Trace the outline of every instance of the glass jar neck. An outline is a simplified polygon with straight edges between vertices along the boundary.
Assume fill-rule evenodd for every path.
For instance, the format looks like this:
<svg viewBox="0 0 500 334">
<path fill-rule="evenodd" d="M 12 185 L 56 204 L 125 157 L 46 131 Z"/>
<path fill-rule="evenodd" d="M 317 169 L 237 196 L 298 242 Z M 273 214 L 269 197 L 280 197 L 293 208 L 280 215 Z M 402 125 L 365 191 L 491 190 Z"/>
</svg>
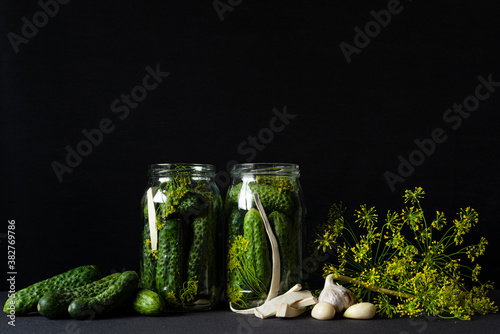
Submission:
<svg viewBox="0 0 500 334">
<path fill-rule="evenodd" d="M 181 163 L 165 163 L 163 164 L 153 164 L 149 166 L 148 172 L 150 180 L 156 180 L 174 177 L 182 175 L 188 176 L 196 178 L 211 178 L 215 177 L 215 166 L 210 164 Z"/>
<path fill-rule="evenodd" d="M 300 175 L 299 165 L 295 164 L 287 163 L 245 163 L 243 164 L 236 164 L 232 166 L 231 173 L 231 177 L 237 177 L 245 175 L 256 175 L 254 176 L 262 175 L 277 176 L 294 178 L 298 178 Z"/>
</svg>

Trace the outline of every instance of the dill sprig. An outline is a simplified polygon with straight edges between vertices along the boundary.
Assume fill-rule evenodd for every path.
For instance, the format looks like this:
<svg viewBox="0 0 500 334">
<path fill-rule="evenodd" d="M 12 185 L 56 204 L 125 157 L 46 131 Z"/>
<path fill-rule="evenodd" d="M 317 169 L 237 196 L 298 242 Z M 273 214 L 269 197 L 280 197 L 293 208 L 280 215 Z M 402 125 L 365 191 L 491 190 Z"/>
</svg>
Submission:
<svg viewBox="0 0 500 334">
<path fill-rule="evenodd" d="M 334 204 L 329 211 L 328 218 L 316 231 L 315 248 L 320 252 L 334 251 L 337 256 L 337 264 L 325 263 L 323 269 L 324 276 L 334 274 L 336 279 L 345 282 L 351 289 L 359 301 L 370 301 L 376 304 L 378 314 L 384 317 L 427 315 L 466 320 L 470 320 L 472 315 L 479 314 L 497 313 L 498 308 L 486 295 L 494 287 L 492 282 L 480 283 L 478 276 L 482 267 L 475 262 L 479 256 L 484 255 L 487 241 L 483 236 L 478 243 L 470 246 L 462 246 L 465 236 L 478 222 L 478 213 L 470 207 L 460 210 L 448 229 L 444 230 L 448 223 L 443 213 L 438 211 L 431 223 L 426 220 L 420 201 L 426 195 L 422 188 L 418 187 L 413 190 L 406 190 L 404 196 L 405 207 L 400 213 L 388 211 L 382 226 L 378 226 L 378 215 L 374 207 L 361 206 L 355 211 L 354 218 L 355 225 L 351 226 L 344 218 L 345 208 L 340 204 Z M 439 233 L 440 239 L 434 238 Z"/>
<path fill-rule="evenodd" d="M 256 269 L 252 263 L 248 263 L 245 254 L 247 252 L 249 241 L 244 238 L 243 236 L 239 235 L 231 242 L 228 252 L 227 275 L 236 277 L 236 279 L 228 280 L 227 289 L 227 294 L 232 303 L 239 308 L 244 308 L 249 307 L 249 294 L 244 292 L 252 291 L 254 296 L 261 298 L 264 298 L 267 292 L 267 288 L 257 276 L 256 273 Z"/>
</svg>

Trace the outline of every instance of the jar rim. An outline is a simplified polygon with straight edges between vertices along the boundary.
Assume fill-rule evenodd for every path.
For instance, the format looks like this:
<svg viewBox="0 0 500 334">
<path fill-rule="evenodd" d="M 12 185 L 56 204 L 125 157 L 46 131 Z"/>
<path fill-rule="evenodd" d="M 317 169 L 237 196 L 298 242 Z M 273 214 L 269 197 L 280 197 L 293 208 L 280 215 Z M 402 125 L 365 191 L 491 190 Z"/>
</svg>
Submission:
<svg viewBox="0 0 500 334">
<path fill-rule="evenodd" d="M 231 175 L 253 174 L 266 175 L 298 176 L 300 172 L 298 164 L 290 163 L 243 163 L 239 164 L 234 164 L 231 169 Z"/>
<path fill-rule="evenodd" d="M 210 164 L 196 163 L 158 163 L 156 164 L 152 164 L 148 166 L 149 173 L 154 176 L 163 176 L 168 175 L 174 173 L 184 172 L 188 172 L 192 174 L 215 174 L 215 165 Z"/>
</svg>

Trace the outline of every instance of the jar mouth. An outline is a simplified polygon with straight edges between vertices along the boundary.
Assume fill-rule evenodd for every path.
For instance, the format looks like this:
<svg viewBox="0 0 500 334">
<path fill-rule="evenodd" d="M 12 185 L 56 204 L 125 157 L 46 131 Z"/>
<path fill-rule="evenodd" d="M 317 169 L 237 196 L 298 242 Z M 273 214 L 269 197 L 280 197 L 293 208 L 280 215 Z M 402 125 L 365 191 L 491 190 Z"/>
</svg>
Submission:
<svg viewBox="0 0 500 334">
<path fill-rule="evenodd" d="M 178 173 L 189 173 L 193 175 L 215 175 L 215 166 L 211 164 L 189 163 L 159 163 L 149 165 L 149 172 L 151 176 L 166 176 Z"/>
<path fill-rule="evenodd" d="M 231 175 L 235 176 L 244 174 L 261 175 L 268 175 L 291 176 L 300 176 L 299 164 L 287 163 L 243 163 L 233 165 L 231 171 Z"/>
</svg>

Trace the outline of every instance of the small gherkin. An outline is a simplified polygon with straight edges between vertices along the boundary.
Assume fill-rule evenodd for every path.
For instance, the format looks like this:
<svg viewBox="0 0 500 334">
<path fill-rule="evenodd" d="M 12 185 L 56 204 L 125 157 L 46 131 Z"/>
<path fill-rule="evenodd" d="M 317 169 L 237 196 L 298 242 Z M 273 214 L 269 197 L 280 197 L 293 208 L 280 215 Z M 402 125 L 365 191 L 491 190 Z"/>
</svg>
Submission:
<svg viewBox="0 0 500 334">
<path fill-rule="evenodd" d="M 244 237 L 248 242 L 248 248 L 245 254 L 247 264 L 250 270 L 254 272 L 256 277 L 263 285 L 265 291 L 266 291 L 270 283 L 272 272 L 272 267 L 266 231 L 259 212 L 257 209 L 251 209 L 246 214 L 244 220 Z"/>
<path fill-rule="evenodd" d="M 199 281 L 199 293 L 206 294 L 210 294 L 209 290 L 214 283 L 215 267 L 215 258 L 216 256 L 214 247 L 215 229 L 215 222 L 207 216 L 194 218 L 193 225 L 193 242 L 188 256 L 187 277 L 188 281 Z"/>
<path fill-rule="evenodd" d="M 166 221 L 164 226 L 160 231 L 158 237 L 158 257 L 156 265 L 156 275 L 155 279 L 156 283 L 156 291 L 163 297 L 168 300 L 167 295 L 172 292 L 179 292 L 182 285 L 182 274 L 184 267 L 182 263 L 183 250 L 184 246 L 182 240 L 182 232 L 183 224 L 180 219 L 171 219 Z"/>
</svg>

